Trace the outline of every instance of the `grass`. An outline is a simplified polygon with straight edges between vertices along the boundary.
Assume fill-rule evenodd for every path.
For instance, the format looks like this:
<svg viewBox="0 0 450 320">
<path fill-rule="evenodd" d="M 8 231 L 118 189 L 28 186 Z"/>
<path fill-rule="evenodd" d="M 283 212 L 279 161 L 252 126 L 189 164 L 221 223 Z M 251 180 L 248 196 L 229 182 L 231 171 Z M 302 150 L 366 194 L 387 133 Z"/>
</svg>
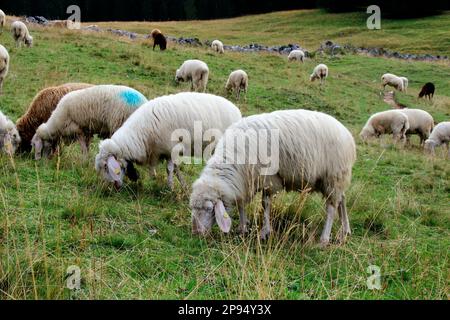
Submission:
<svg viewBox="0 0 450 320">
<path fill-rule="evenodd" d="M 319 195 L 283 193 L 277 197 L 272 211 L 275 233 L 267 243 L 260 243 L 257 236 L 261 209 L 259 200 L 249 205 L 252 226 L 250 235 L 242 238 L 235 234 L 224 236 L 216 230 L 207 240 L 191 236 L 188 198 L 177 185 L 175 194 L 165 188 L 165 169 L 159 166 L 157 179 L 151 179 L 145 167 L 138 168 L 143 178 L 139 184 L 128 183 L 120 194 L 101 183 L 93 168 L 98 139 L 94 145 L 88 163 L 83 162 L 77 145 L 67 146 L 59 159 L 35 162 L 30 155 L 14 157 L 0 156 L 0 298 L 5 299 L 350 299 L 449 299 L 450 166 L 441 149 L 432 160 L 417 147 L 402 148 L 391 144 L 389 138 L 363 145 L 357 137 L 358 160 L 354 168 L 353 182 L 347 196 L 353 235 L 344 246 L 333 244 L 324 250 L 317 247 L 317 240 L 324 218 L 323 201 Z M 244 68 L 250 75 L 250 90 L 246 99 L 236 103 L 246 115 L 280 109 L 305 108 L 330 113 L 344 123 L 356 136 L 370 113 L 389 108 L 379 97 L 379 76 L 386 71 L 407 75 L 410 80 L 409 93 L 397 95 L 403 103 L 428 110 L 438 123 L 450 118 L 450 66 L 445 63 L 412 62 L 352 55 L 335 58 L 317 57 L 302 64 L 288 64 L 285 57 L 269 54 L 252 54 L 228 53 L 219 57 L 207 49 L 172 46 L 165 52 L 153 51 L 146 42 L 134 42 L 108 35 L 34 28 L 35 46 L 31 49 L 16 50 L 8 33 L 0 34 L 0 42 L 10 49 L 12 65 L 0 101 L 0 109 L 15 120 L 22 114 L 37 91 L 46 86 L 72 81 L 124 84 L 136 88 L 150 98 L 187 89 L 188 85 L 177 86 L 172 82 L 176 68 L 187 58 L 198 58 L 207 62 L 212 73 L 207 91 L 222 95 L 227 76 L 233 69 Z M 204 30 L 204 39 L 221 30 L 220 37 L 238 43 L 274 41 L 273 37 L 258 30 L 254 21 L 279 21 L 277 32 L 300 38 L 314 39 L 317 31 L 307 28 L 307 21 L 316 21 L 320 11 L 299 11 L 217 21 L 155 24 L 171 34 L 189 36 L 192 30 Z M 418 27 L 417 41 L 395 41 L 398 50 L 413 51 L 410 47 L 437 52 L 448 50 L 441 41 L 426 39 Z M 324 88 L 308 81 L 309 73 L 318 62 L 324 62 L 330 66 L 330 76 Z M 327 21 L 322 31 L 335 32 L 357 27 L 346 13 Z M 365 36 L 388 48 L 400 33 L 386 28 L 387 38 L 374 39 L 367 30 L 347 39 L 355 44 Z M 81 267 L 81 291 L 72 291 L 66 288 L 66 270 L 73 265 Z M 366 281 L 370 264 L 381 267 L 382 290 L 367 290 Z M 449 33 L 439 26 L 449 15 L 420 20 L 391 22 L 393 27 L 435 22 L 436 34 Z M 430 80 L 437 85 L 434 102 L 415 99 L 422 84 Z M 185 175 L 192 183 L 201 171 L 201 166 L 184 166 Z M 127 29 L 146 28 L 147 24 L 131 23 Z M 282 18 L 300 15 L 306 20 Z M 216 29 L 199 27 L 208 23 Z M 338 232 L 339 223 L 335 223 L 334 234 Z M 290 42 L 281 38 L 276 43 Z M 234 24 L 236 29 L 226 32 Z"/>
<path fill-rule="evenodd" d="M 450 32 L 448 26 L 450 22 L 450 13 L 419 19 L 392 20 L 383 18 L 383 11 L 381 7 L 381 29 L 371 31 L 366 28 L 366 21 L 369 15 L 364 12 L 338 14 L 332 13 L 326 13 L 320 10 L 298 10 L 240 17 L 232 19 L 218 20 L 179 22 L 175 21 L 165 22 L 111 22 L 95 23 L 100 26 L 123 29 L 145 34 L 149 34 L 153 28 L 158 28 L 168 35 L 190 37 L 212 40 L 219 38 L 226 44 L 233 44 L 246 45 L 252 43 L 258 43 L 268 45 L 279 45 L 291 43 L 297 43 L 309 50 L 316 50 L 324 40 L 332 40 L 341 44 L 350 43 L 354 45 L 368 47 L 381 47 L 406 53 L 425 53 L 449 55 Z"/>
</svg>

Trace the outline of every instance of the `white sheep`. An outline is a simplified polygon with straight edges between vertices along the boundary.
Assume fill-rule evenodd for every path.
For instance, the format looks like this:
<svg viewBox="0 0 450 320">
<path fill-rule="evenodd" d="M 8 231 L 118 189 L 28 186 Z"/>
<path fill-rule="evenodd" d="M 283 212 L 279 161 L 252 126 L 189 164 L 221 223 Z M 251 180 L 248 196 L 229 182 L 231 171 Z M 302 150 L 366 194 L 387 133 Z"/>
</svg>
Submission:
<svg viewBox="0 0 450 320">
<path fill-rule="evenodd" d="M 0 45 L 0 96 L 2 93 L 3 83 L 8 73 L 10 60 L 9 54 L 7 50 L 4 46 Z"/>
<path fill-rule="evenodd" d="M 432 153 L 434 156 L 435 150 L 435 148 L 442 145 L 445 145 L 448 151 L 448 156 L 450 159 L 450 149 L 449 145 L 450 141 L 450 122 L 448 121 L 446 122 L 442 122 L 435 126 L 430 136 L 425 142 L 425 150 L 428 152 Z"/>
<path fill-rule="evenodd" d="M 109 138 L 125 121 L 135 110 L 147 101 L 143 95 L 134 89 L 125 86 L 107 85 L 100 85 L 84 89 L 70 92 L 62 98 L 46 123 L 44 123 L 38 127 L 32 140 L 32 144 L 35 149 L 35 157 L 37 161 L 44 155 L 48 158 L 55 150 L 61 140 L 65 140 L 71 142 L 77 139 L 80 143 L 84 156 L 88 155 L 90 140 L 95 133 L 102 138 Z"/>
<path fill-rule="evenodd" d="M 202 61 L 198 60 L 186 60 L 182 65 L 176 72 L 175 80 L 178 82 L 191 81 L 191 90 L 200 91 L 205 92 L 208 81 L 209 69 L 206 63 Z"/>
<path fill-rule="evenodd" d="M 0 111 L 0 151 L 10 155 L 14 154 L 19 145 L 21 140 L 18 132 L 14 123 L 8 118 Z"/>
<path fill-rule="evenodd" d="M 378 137 L 384 134 L 393 134 L 394 141 L 396 142 L 400 140 L 406 141 L 406 133 L 409 128 L 409 123 L 408 118 L 405 114 L 398 110 L 389 110 L 387 111 L 379 112 L 374 114 L 370 117 L 360 133 L 360 138 L 364 141 L 373 136 Z"/>
<path fill-rule="evenodd" d="M 337 209 L 342 223 L 341 241 L 351 233 L 346 207 L 344 194 L 351 181 L 352 167 L 356 159 L 355 142 L 350 132 L 338 121 L 332 117 L 323 113 L 299 109 L 295 110 L 278 111 L 271 113 L 252 116 L 243 119 L 229 128 L 217 145 L 214 155 L 208 162 L 199 179 L 194 183 L 190 203 L 192 210 L 193 233 L 203 235 L 210 231 L 215 220 L 223 232 L 229 232 L 231 227 L 231 219 L 227 212 L 237 205 L 240 215 L 240 232 L 246 232 L 247 219 L 243 207 L 250 202 L 258 191 L 263 191 L 264 225 L 261 231 L 261 238 L 266 239 L 270 233 L 270 210 L 271 196 L 280 190 L 297 191 L 308 189 L 321 192 L 326 200 L 327 219 L 321 237 L 321 244 L 326 245 L 329 241 L 334 217 Z M 279 163 L 269 172 L 262 172 L 269 162 L 263 154 L 267 155 L 266 148 L 272 149 L 272 163 Z M 254 151 L 258 152 L 258 157 L 251 159 Z M 237 139 L 240 143 L 229 143 Z M 265 137 L 272 137 L 266 141 Z"/>
<path fill-rule="evenodd" d="M 381 78 L 383 90 L 385 89 L 386 85 L 393 87 L 399 91 L 405 91 L 404 81 L 399 77 L 393 74 L 387 73 L 385 74 L 383 74 Z"/>
<path fill-rule="evenodd" d="M 211 47 L 215 52 L 223 54 L 224 52 L 224 47 L 223 43 L 219 40 L 215 40 L 213 41 L 212 42 Z"/>
<path fill-rule="evenodd" d="M 239 99 L 241 91 L 243 91 L 247 94 L 248 86 L 248 76 L 246 72 L 242 70 L 238 70 L 234 71 L 230 74 L 226 84 L 225 88 L 229 93 L 231 90 L 235 92 L 237 99 Z"/>
<path fill-rule="evenodd" d="M 322 84 L 328 76 L 328 67 L 324 64 L 319 64 L 314 68 L 313 72 L 310 76 L 310 81 L 312 82 L 318 79 L 320 79 L 320 83 Z"/>
<path fill-rule="evenodd" d="M 409 128 L 406 132 L 407 141 L 409 144 L 409 135 L 414 134 L 419 135 L 420 139 L 420 145 L 423 145 L 424 141 L 429 137 L 432 130 L 434 126 L 434 121 L 432 116 L 427 112 L 423 110 L 419 109 L 415 109 L 403 108 L 398 110 L 408 116 Z"/>
<path fill-rule="evenodd" d="M 409 82 L 408 78 L 404 77 L 398 77 L 402 80 L 403 84 L 404 91 L 406 92 L 409 84 Z"/>
<path fill-rule="evenodd" d="M 111 138 L 101 142 L 95 163 L 96 169 L 107 182 L 114 183 L 117 188 L 122 187 L 124 175 L 129 175 L 127 167 L 134 162 L 143 165 L 149 165 L 153 170 L 161 159 L 167 159 L 168 185 L 173 190 L 173 175 L 174 171 L 181 184 L 185 187 L 184 179 L 179 171 L 177 164 L 180 147 L 188 151 L 194 150 L 195 156 L 202 158 L 197 152 L 206 152 L 208 147 L 213 149 L 219 138 L 228 126 L 241 119 L 241 114 L 238 108 L 225 98 L 213 95 L 200 93 L 181 93 L 173 95 L 163 96 L 150 101 L 135 112 Z M 204 138 L 210 142 L 203 141 L 202 137 L 214 130 L 214 137 L 213 141 L 208 137 Z M 183 133 L 183 139 L 180 141 L 180 133 Z"/>
<path fill-rule="evenodd" d="M 305 54 L 302 50 L 293 50 L 289 53 L 288 57 L 288 61 L 292 61 L 296 60 L 302 62 L 304 62 Z"/>
<path fill-rule="evenodd" d="M 13 37 L 16 42 L 16 46 L 19 47 L 24 43 L 27 47 L 31 47 L 33 44 L 33 37 L 31 36 L 27 27 L 23 22 L 19 21 L 16 21 L 11 24 L 11 30 Z"/>
<path fill-rule="evenodd" d="M 3 30 L 6 23 L 6 16 L 4 12 L 0 9 L 0 34 L 3 33 Z"/>
</svg>

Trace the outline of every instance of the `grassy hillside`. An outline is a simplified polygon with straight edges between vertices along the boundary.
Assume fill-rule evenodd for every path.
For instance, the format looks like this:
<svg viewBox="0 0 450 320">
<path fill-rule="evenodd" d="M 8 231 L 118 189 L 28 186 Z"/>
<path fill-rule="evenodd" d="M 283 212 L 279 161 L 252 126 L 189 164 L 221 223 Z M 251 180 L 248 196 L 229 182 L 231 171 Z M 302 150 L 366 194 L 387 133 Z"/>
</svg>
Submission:
<svg viewBox="0 0 450 320">
<path fill-rule="evenodd" d="M 160 28 L 165 33 L 172 36 L 197 37 L 204 40 L 219 38 L 226 44 L 236 44 L 245 45 L 251 43 L 257 43 L 269 45 L 278 45 L 292 43 L 297 43 L 310 50 L 316 50 L 324 40 L 332 40 L 342 44 L 347 43 L 367 47 L 382 47 L 406 53 L 424 53 L 450 55 L 450 31 L 448 27 L 450 23 L 450 11 L 443 15 L 417 19 L 391 20 L 382 18 L 381 30 L 367 30 L 366 21 L 369 15 L 364 12 L 339 14 L 327 13 L 320 10 L 293 10 L 295 11 L 277 12 L 263 15 L 247 16 L 232 19 L 220 20 L 180 22 L 113 22 L 97 23 L 101 26 L 123 29 L 145 34 L 149 34 L 153 28 Z"/>
<path fill-rule="evenodd" d="M 176 186 L 176 194 L 167 190 L 165 170 L 161 164 L 156 180 L 149 177 L 147 168 L 138 168 L 143 178 L 139 184 L 130 183 L 119 193 L 102 184 L 93 168 L 98 139 L 93 146 L 88 163 L 83 162 L 78 145 L 66 147 L 60 158 L 37 162 L 29 155 L 12 158 L 0 155 L 0 298 L 5 299 L 33 298 L 44 299 L 120 299 L 183 298 L 194 299 L 222 298 L 279 299 L 448 299 L 450 228 L 450 165 L 441 149 L 434 159 L 428 157 L 416 146 L 404 148 L 392 146 L 389 138 L 363 145 L 358 137 L 358 160 L 354 168 L 353 182 L 347 196 L 353 235 L 344 246 L 333 244 L 327 249 L 317 248 L 317 241 L 324 218 L 323 199 L 315 194 L 280 194 L 275 201 L 272 214 L 275 232 L 267 243 L 259 243 L 257 234 L 261 209 L 259 200 L 247 207 L 252 219 L 252 233 L 243 239 L 237 235 L 223 236 L 216 230 L 207 240 L 192 236 L 187 192 Z M 0 110 L 17 120 L 38 90 L 49 85 L 77 81 L 99 84 L 112 83 L 132 86 L 151 98 L 188 89 L 188 85 L 176 86 L 173 81 L 175 70 L 185 59 L 198 58 L 208 63 L 212 74 L 207 91 L 222 95 L 227 76 L 233 69 L 244 68 L 250 75 L 250 90 L 246 99 L 236 103 L 246 115 L 281 109 L 302 108 L 326 112 L 341 120 L 356 136 L 370 114 L 388 108 L 379 97 L 381 74 L 388 71 L 408 76 L 411 85 L 407 94 L 398 94 L 403 103 L 429 111 L 438 122 L 450 119 L 450 65 L 442 63 L 408 62 L 398 60 L 349 55 L 337 58 L 317 57 L 302 64 L 288 64 L 285 57 L 276 55 L 228 53 L 217 56 L 207 49 L 171 46 L 167 52 L 152 51 L 146 42 L 134 42 L 107 35 L 37 28 L 33 31 L 36 45 L 31 49 L 15 49 L 9 33 L 0 34 L 0 42 L 10 49 L 12 64 L 0 101 Z M 278 43 L 292 42 L 287 38 L 308 39 L 311 46 L 317 45 L 318 32 L 303 21 L 314 21 L 319 12 L 313 11 L 275 14 L 216 22 L 149 24 L 167 30 L 169 34 L 189 36 L 191 30 L 204 30 L 200 38 L 213 38 L 212 25 L 223 31 L 221 37 L 233 43 Z M 399 32 L 384 30 L 386 38 L 369 36 L 369 31 L 362 31 L 353 37 L 347 39 L 356 43 L 366 35 L 381 46 L 392 46 L 405 51 L 446 51 L 444 44 L 420 33 L 415 41 L 399 41 Z M 346 15 L 332 15 L 334 19 L 324 21 L 321 38 L 360 28 Z M 66 270 L 71 264 L 81 267 L 82 289 L 76 293 L 68 290 L 65 283 Z M 330 66 L 330 75 L 324 88 L 308 81 L 311 70 L 320 61 Z M 291 20 L 280 20 L 277 31 L 287 37 L 278 39 L 256 27 L 257 21 L 278 20 L 277 15 L 288 15 Z M 367 269 L 371 264 L 381 267 L 382 289 L 378 291 L 367 290 Z M 425 81 L 434 81 L 437 89 L 433 103 L 416 99 L 418 91 Z M 445 38 L 446 31 L 439 26 L 449 15 L 424 19 L 437 24 L 423 23 Z M 201 171 L 201 166 L 184 166 L 185 175 L 192 183 Z M 401 23 L 419 25 L 425 20 L 392 22 L 402 31 Z M 131 24 L 127 29 L 147 27 L 143 24 Z M 339 223 L 335 223 L 334 234 L 338 231 Z"/>
</svg>

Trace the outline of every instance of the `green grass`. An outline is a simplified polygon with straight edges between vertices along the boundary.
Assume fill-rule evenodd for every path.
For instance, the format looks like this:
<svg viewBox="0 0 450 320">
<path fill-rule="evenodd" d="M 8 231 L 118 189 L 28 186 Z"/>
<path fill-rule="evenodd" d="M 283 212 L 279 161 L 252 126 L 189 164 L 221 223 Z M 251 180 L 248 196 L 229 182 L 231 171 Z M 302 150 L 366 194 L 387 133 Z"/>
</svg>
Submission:
<svg viewBox="0 0 450 320">
<path fill-rule="evenodd" d="M 110 22 L 98 23 L 99 26 L 123 29 L 145 34 L 149 34 L 153 28 L 159 28 L 165 33 L 172 36 L 197 37 L 204 40 L 220 39 L 226 44 L 236 44 L 245 45 L 251 43 L 258 43 L 268 45 L 279 45 L 291 43 L 297 43 L 309 50 L 316 50 L 324 40 L 333 40 L 340 44 L 351 43 L 355 45 L 367 47 L 381 47 L 407 53 L 425 53 L 449 55 L 450 33 L 450 11 L 442 15 L 416 19 L 392 20 L 383 18 L 383 10 L 381 10 L 382 19 L 380 30 L 367 30 L 366 21 L 369 15 L 364 12 L 337 14 L 324 12 L 320 10 L 293 10 L 295 11 L 277 12 L 263 15 L 247 16 L 232 19 L 218 20 L 179 22 L 175 21 L 167 22 Z"/>
<path fill-rule="evenodd" d="M 363 145 L 358 139 L 358 160 L 355 165 L 353 182 L 347 196 L 353 234 L 345 245 L 332 244 L 329 248 L 321 249 L 316 244 L 324 219 L 323 200 L 319 195 L 283 193 L 278 196 L 273 207 L 274 236 L 266 243 L 260 243 L 257 237 L 261 208 L 258 200 L 247 207 L 253 222 L 249 237 L 242 238 L 235 234 L 226 237 L 215 230 L 211 237 L 203 239 L 192 236 L 187 196 L 177 184 L 175 194 L 165 187 L 165 169 L 160 165 L 156 179 L 150 178 L 146 168 L 138 168 L 143 178 L 139 184 L 128 183 L 120 194 L 103 184 L 92 168 L 98 140 L 93 145 L 88 163 L 83 162 L 77 145 L 67 146 L 60 158 L 36 163 L 29 154 L 12 159 L 0 155 L 0 298 L 5 299 L 160 299 L 164 298 L 215 299 L 235 298 L 264 299 L 447 299 L 449 294 L 450 166 L 441 149 L 434 159 L 425 156 L 419 148 L 392 146 L 389 138 Z M 227 76 L 233 69 L 243 68 L 250 75 L 250 89 L 246 101 L 236 102 L 245 115 L 281 109 L 304 108 L 330 113 L 351 129 L 356 136 L 370 114 L 388 108 L 379 97 L 381 74 L 388 71 L 408 76 L 410 83 L 409 93 L 398 95 L 403 103 L 429 111 L 438 123 L 450 118 L 450 65 L 442 63 L 408 62 L 399 60 L 347 55 L 337 58 L 317 57 L 302 64 L 288 64 L 285 57 L 276 55 L 227 53 L 218 57 L 207 49 L 172 46 L 165 52 L 153 51 L 145 42 L 133 42 L 112 36 L 34 28 L 35 46 L 31 49 L 16 50 L 8 33 L 0 35 L 0 42 L 11 50 L 11 70 L 0 99 L 0 109 L 15 120 L 22 114 L 35 94 L 43 87 L 71 81 L 124 84 L 136 88 L 150 98 L 187 89 L 188 85 L 177 86 L 172 82 L 176 68 L 187 58 L 198 58 L 207 62 L 212 73 L 207 91 L 222 95 Z M 235 21 L 241 21 L 231 33 L 234 43 L 247 43 L 254 34 L 256 43 L 274 41 L 255 27 L 255 18 L 244 17 L 214 24 L 224 31 Z M 425 33 L 417 35 L 417 41 L 396 42 L 399 50 L 414 51 L 408 46 L 435 52 L 448 49 L 442 42 L 425 39 Z M 311 70 L 320 61 L 330 66 L 330 75 L 324 88 L 308 81 Z M 276 31 L 295 36 L 313 38 L 316 31 L 282 20 Z M 71 264 L 81 267 L 82 285 L 79 292 L 68 291 L 65 281 L 66 271 Z M 333 15 L 323 28 L 331 32 L 355 28 L 355 22 L 346 15 Z M 382 289 L 378 291 L 367 290 L 368 265 L 379 265 L 382 275 Z M 416 99 L 418 91 L 425 81 L 434 81 L 437 89 L 433 103 Z M 439 27 L 447 15 L 414 21 L 396 21 L 391 24 L 419 26 L 425 20 L 436 22 L 436 33 L 448 33 Z M 302 15 L 311 21 L 320 13 L 307 11 L 257 16 L 258 21 L 279 19 L 279 15 Z M 192 183 L 201 171 L 201 166 L 184 166 L 185 175 Z M 188 22 L 178 35 L 185 35 L 205 22 Z M 387 47 L 398 34 L 392 30 L 385 30 Z M 180 29 L 182 22 L 163 24 L 161 29 L 173 24 Z M 339 223 L 335 223 L 334 234 L 338 231 Z"/>
</svg>

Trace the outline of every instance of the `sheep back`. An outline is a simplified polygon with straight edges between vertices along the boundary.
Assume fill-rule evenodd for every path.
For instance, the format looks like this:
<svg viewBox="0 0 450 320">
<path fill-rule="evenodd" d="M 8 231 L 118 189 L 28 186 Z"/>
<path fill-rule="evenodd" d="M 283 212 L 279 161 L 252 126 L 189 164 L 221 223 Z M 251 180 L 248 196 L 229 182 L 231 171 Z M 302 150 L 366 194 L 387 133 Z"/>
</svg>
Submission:
<svg viewBox="0 0 450 320">
<path fill-rule="evenodd" d="M 110 137 L 138 107 L 148 101 L 142 94 L 135 90 L 126 86 L 106 85 L 100 85 L 71 92 L 65 95 L 60 101 L 48 121 L 37 129 L 37 134 L 43 139 L 52 139 L 59 135 L 66 136 L 71 136 L 80 133 L 72 130 L 79 130 L 88 135 L 98 134 L 102 138 Z"/>
<path fill-rule="evenodd" d="M 209 161 L 198 181 L 194 186 L 201 185 L 206 181 L 209 186 L 219 186 L 226 207 L 234 205 L 236 201 L 248 202 L 258 190 L 268 188 L 275 192 L 281 189 L 292 190 L 304 189 L 309 187 L 313 190 L 322 192 L 324 196 L 339 199 L 350 183 L 352 167 L 356 159 L 356 149 L 354 140 L 350 132 L 338 121 L 332 117 L 323 113 L 299 109 L 295 110 L 277 111 L 272 113 L 252 116 L 243 119 L 228 128 L 216 147 L 214 155 Z M 252 144 L 260 144 L 255 139 L 254 133 L 262 130 L 276 130 L 279 134 L 279 169 L 276 174 L 269 176 L 261 176 L 262 165 L 259 159 L 257 164 L 234 164 L 233 159 L 243 153 L 248 157 L 248 146 Z M 236 145 L 227 145 L 227 141 L 243 136 L 249 141 L 246 146 Z"/>
<path fill-rule="evenodd" d="M 150 101 L 142 106 L 134 113 L 128 119 L 123 125 L 111 138 L 120 149 L 120 157 L 139 163 L 150 163 L 162 156 L 170 156 L 173 148 L 179 141 L 172 141 L 172 133 L 180 129 L 185 130 L 189 133 L 190 137 L 194 137 L 194 128 L 195 122 L 201 123 L 202 133 L 210 129 L 217 129 L 224 132 L 227 127 L 242 118 L 238 108 L 225 98 L 209 94 L 184 92 L 177 94 L 160 97 Z M 185 147 L 190 150 L 191 144 L 186 141 Z M 205 142 L 205 146 L 209 143 Z"/>
<path fill-rule="evenodd" d="M 46 88 L 40 91 L 33 99 L 25 114 L 17 120 L 16 125 L 21 138 L 22 139 L 20 147 L 22 151 L 31 151 L 31 141 L 38 127 L 43 123 L 47 122 L 51 115 L 51 114 L 63 97 L 70 92 L 91 87 L 91 84 L 79 83 L 68 83 L 63 85 Z"/>
</svg>

